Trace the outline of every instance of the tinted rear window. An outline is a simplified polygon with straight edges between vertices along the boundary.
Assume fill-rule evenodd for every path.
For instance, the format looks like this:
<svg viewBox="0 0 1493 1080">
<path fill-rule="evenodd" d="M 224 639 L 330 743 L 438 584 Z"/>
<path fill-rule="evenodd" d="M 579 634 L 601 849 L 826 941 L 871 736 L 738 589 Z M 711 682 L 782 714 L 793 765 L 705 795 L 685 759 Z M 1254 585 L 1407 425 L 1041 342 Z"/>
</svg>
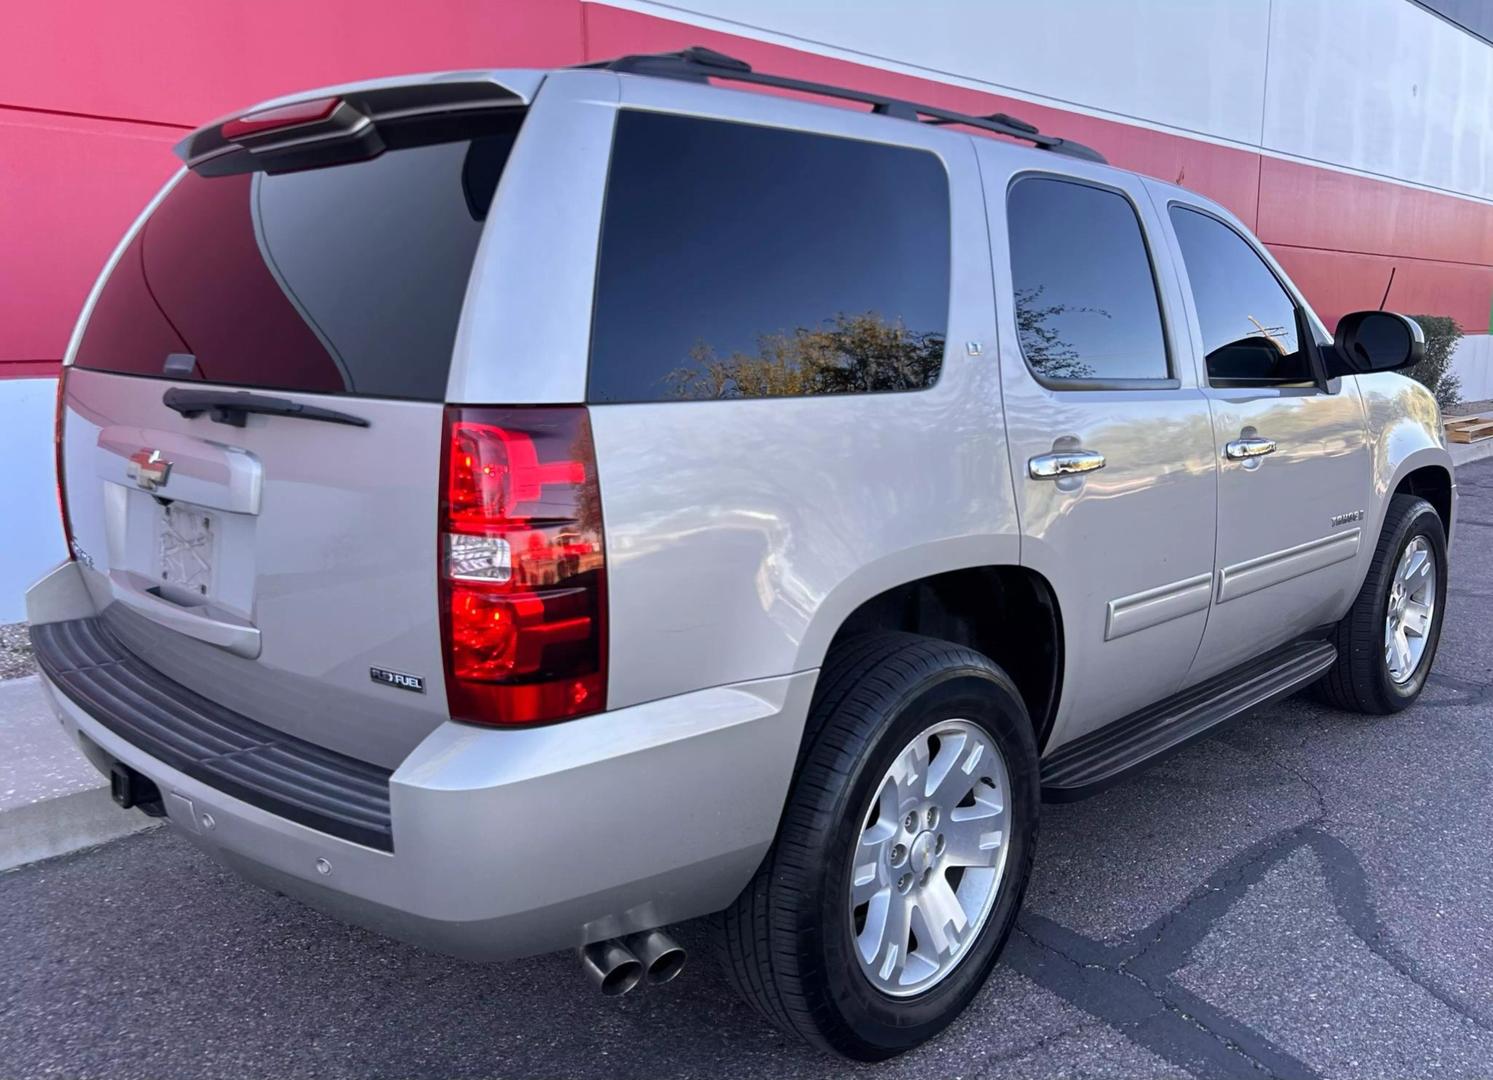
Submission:
<svg viewBox="0 0 1493 1080">
<path fill-rule="evenodd" d="M 1150 258 L 1137 215 L 1130 201 L 1119 193 L 1081 183 L 1037 177 L 1019 179 L 1007 194 L 1010 255 L 1018 338 L 1028 365 L 1041 378 L 1053 382 L 1165 379 L 1169 374 L 1167 349 Z"/>
<path fill-rule="evenodd" d="M 123 253 L 90 318 L 75 362 L 81 367 L 134 375 L 165 376 L 168 355 L 188 353 L 197 361 L 188 379 L 259 388 L 432 400 L 444 399 L 455 332 L 480 232 L 515 131 L 388 152 L 372 160 L 280 175 L 250 174 L 208 178 L 189 173 L 177 184 Z"/>
<path fill-rule="evenodd" d="M 950 230 L 948 178 L 937 156 L 923 151 L 750 125 L 627 110 L 619 116 L 611 163 L 601 245 L 588 392 L 592 402 L 623 402 L 785 396 L 922 389 L 936 381 L 942 360 L 949 298 Z"/>
</svg>

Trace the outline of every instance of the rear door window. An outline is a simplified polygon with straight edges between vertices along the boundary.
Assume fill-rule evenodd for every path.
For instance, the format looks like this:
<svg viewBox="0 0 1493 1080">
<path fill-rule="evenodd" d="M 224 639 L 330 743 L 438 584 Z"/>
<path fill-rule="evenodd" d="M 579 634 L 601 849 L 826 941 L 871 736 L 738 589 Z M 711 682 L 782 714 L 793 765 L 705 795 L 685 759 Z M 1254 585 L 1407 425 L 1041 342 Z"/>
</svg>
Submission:
<svg viewBox="0 0 1493 1080">
<path fill-rule="evenodd" d="M 75 361 L 79 367 L 133 375 L 184 378 L 245 387 L 426 400 L 443 400 L 455 334 L 480 232 L 517 130 L 513 127 L 472 139 L 390 151 L 370 160 L 278 175 L 258 173 L 206 178 L 190 172 L 168 194 L 124 252 L 95 305 Z"/>
<path fill-rule="evenodd" d="M 1170 374 L 1165 336 L 1151 261 L 1136 211 L 1124 194 L 1083 183 L 1044 177 L 1025 177 L 1012 184 L 1007 199 L 1011 265 L 1018 339 L 1028 366 L 1041 381 L 1056 385 L 1108 384 L 1167 379 Z"/>
<path fill-rule="evenodd" d="M 948 177 L 938 156 L 924 151 L 773 128 L 632 110 L 619 115 L 611 162 L 600 251 L 587 396 L 597 403 L 770 397 L 917 390 L 934 384 L 941 366 L 949 302 L 950 220 Z"/>
</svg>

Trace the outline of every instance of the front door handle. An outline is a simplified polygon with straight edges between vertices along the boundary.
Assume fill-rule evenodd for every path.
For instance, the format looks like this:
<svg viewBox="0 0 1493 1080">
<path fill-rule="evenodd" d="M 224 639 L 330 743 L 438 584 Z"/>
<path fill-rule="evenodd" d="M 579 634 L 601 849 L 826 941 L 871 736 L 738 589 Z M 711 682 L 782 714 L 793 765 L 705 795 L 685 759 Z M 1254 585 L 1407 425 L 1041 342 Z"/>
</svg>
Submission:
<svg viewBox="0 0 1493 1080">
<path fill-rule="evenodd" d="M 1275 440 L 1261 437 L 1248 437 L 1230 441 L 1226 444 L 1225 449 L 1226 456 L 1232 460 L 1245 460 L 1262 457 L 1274 452 L 1278 446 Z"/>
<path fill-rule="evenodd" d="M 1106 460 L 1102 454 L 1087 450 L 1079 450 L 1055 452 L 1041 455 L 1030 458 L 1028 464 L 1030 478 L 1041 480 L 1058 479 L 1063 477 L 1091 472 L 1104 468 Z"/>
</svg>

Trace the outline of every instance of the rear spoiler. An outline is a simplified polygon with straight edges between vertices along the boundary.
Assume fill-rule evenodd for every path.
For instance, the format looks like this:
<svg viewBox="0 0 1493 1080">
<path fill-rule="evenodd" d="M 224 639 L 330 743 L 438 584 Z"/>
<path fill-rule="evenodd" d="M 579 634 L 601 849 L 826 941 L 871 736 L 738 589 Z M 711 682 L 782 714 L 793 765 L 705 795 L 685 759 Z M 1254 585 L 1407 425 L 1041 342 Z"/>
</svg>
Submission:
<svg viewBox="0 0 1493 1080">
<path fill-rule="evenodd" d="M 407 143 L 410 130 L 420 128 L 422 141 L 429 141 L 432 126 L 449 120 L 454 128 L 484 115 L 503 116 L 530 104 L 544 76 L 542 71 L 515 70 L 490 72 L 460 72 L 372 81 L 302 93 L 266 102 L 245 112 L 225 116 L 189 134 L 174 149 L 190 170 L 209 177 L 259 171 L 277 173 L 372 157 Z"/>
</svg>

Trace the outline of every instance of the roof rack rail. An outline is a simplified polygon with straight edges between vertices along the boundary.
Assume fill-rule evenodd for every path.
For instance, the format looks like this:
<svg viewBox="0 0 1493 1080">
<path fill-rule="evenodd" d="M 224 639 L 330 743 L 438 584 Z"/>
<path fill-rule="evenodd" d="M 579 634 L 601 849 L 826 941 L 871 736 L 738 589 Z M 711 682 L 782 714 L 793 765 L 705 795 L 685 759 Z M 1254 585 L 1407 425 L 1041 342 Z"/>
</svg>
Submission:
<svg viewBox="0 0 1493 1080">
<path fill-rule="evenodd" d="M 758 85 L 870 104 L 874 113 L 930 124 L 964 126 L 1028 142 L 1041 149 L 1089 161 L 1108 163 L 1103 155 L 1082 143 L 1042 133 L 1036 126 L 1001 112 L 979 116 L 847 88 L 754 71 L 748 63 L 705 47 L 696 46 L 672 53 L 634 54 L 577 66 L 617 72 L 700 82 L 716 79 Z"/>
</svg>

